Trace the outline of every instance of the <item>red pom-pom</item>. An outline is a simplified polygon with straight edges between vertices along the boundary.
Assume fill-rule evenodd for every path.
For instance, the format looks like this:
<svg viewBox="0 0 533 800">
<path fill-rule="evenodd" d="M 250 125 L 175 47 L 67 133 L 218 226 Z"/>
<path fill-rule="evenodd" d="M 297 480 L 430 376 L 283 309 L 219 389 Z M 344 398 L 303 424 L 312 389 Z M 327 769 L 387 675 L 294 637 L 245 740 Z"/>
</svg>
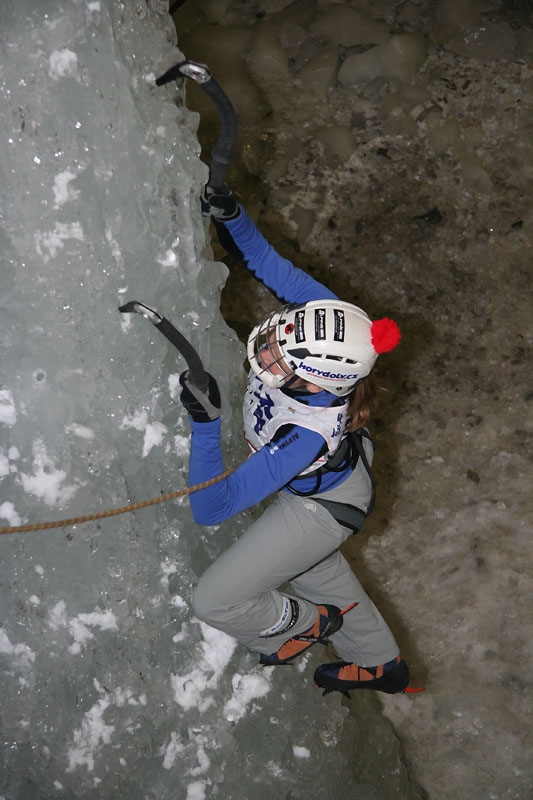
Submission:
<svg viewBox="0 0 533 800">
<path fill-rule="evenodd" d="M 401 338 L 399 327 L 392 319 L 384 318 L 372 322 L 370 331 L 371 335 L 371 341 L 374 348 L 378 354 L 389 352 L 397 346 Z"/>
</svg>

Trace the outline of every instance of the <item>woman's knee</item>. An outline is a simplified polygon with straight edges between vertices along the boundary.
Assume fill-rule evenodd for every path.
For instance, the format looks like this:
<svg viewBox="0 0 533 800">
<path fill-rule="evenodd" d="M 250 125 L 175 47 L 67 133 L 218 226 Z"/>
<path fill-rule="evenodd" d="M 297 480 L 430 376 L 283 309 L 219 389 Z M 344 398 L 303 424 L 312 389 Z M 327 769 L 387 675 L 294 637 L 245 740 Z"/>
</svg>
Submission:
<svg viewBox="0 0 533 800">
<path fill-rule="evenodd" d="M 213 600 L 210 593 L 200 578 L 200 581 L 193 593 L 192 600 L 192 608 L 195 615 L 200 620 L 208 623 L 211 618 L 213 611 Z"/>
<path fill-rule="evenodd" d="M 230 603 L 230 598 L 225 596 L 225 593 L 219 582 L 209 578 L 205 573 L 200 579 L 192 597 L 192 606 L 195 616 L 202 621 L 214 625 L 225 614 Z"/>
</svg>

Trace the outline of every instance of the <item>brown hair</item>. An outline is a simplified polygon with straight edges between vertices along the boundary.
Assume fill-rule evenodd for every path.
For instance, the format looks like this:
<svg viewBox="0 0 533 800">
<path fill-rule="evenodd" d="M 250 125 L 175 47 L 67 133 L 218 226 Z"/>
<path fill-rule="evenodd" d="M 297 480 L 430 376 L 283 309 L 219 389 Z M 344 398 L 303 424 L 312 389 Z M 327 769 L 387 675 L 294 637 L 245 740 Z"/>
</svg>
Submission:
<svg viewBox="0 0 533 800">
<path fill-rule="evenodd" d="M 369 373 L 352 391 L 348 397 L 348 416 L 349 420 L 348 427 L 348 431 L 354 431 L 366 425 L 370 416 L 370 406 L 377 392 L 377 384 L 373 375 Z"/>
</svg>

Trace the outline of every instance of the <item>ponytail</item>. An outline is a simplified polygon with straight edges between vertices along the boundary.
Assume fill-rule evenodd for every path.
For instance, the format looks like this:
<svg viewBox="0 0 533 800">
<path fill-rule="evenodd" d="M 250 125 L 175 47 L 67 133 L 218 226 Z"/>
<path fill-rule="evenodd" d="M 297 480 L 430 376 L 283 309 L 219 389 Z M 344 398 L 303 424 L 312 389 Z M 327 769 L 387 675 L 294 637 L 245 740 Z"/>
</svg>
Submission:
<svg viewBox="0 0 533 800">
<path fill-rule="evenodd" d="M 370 417 L 370 406 L 377 393 L 377 387 L 376 380 L 371 372 L 357 384 L 348 397 L 348 419 L 349 417 L 348 430 L 351 432 L 366 426 Z"/>
</svg>

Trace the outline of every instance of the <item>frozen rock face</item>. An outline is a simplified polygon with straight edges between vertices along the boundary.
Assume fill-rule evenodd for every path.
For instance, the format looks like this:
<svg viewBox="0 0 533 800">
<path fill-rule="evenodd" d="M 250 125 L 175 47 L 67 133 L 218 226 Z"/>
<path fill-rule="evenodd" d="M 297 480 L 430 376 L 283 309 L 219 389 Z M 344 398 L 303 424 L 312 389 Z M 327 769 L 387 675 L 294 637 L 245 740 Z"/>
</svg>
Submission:
<svg viewBox="0 0 533 800">
<path fill-rule="evenodd" d="M 531 709 L 532 504 L 531 499 L 531 346 L 533 339 L 531 304 L 533 140 L 533 8 L 529 0 L 369 0 L 294 2 L 274 10 L 262 1 L 229 0 L 215 30 L 205 22 L 209 0 L 194 2 L 195 21 L 180 9 L 181 45 L 190 57 L 214 58 L 237 28 L 246 32 L 247 45 L 226 64 L 229 78 L 235 63 L 254 65 L 263 25 L 274 27 L 290 73 L 284 83 L 277 78 L 275 102 L 261 115 L 240 113 L 241 144 L 230 181 L 279 250 L 344 297 L 363 306 L 373 316 L 392 315 L 404 334 L 399 349 L 377 362 L 377 377 L 383 388 L 370 426 L 379 443 L 374 464 L 378 487 L 377 506 L 362 535 L 351 539 L 344 551 L 394 629 L 416 681 L 427 685 L 423 695 L 380 698 L 405 747 L 411 774 L 433 799 L 529 798 L 533 784 Z M 271 297 L 231 275 L 223 294 L 223 306 L 235 329 L 249 330 L 251 308 L 268 313 Z M 267 72 L 261 82 L 262 95 L 269 103 L 273 85 Z M 394 42 L 417 45 L 404 62 Z M 351 84 L 339 80 L 350 65 L 360 69 Z M 202 50 L 205 32 L 211 32 L 209 53 Z M 351 703 L 357 716 L 361 696 Z"/>
<path fill-rule="evenodd" d="M 338 79 L 342 86 L 351 86 L 377 79 L 397 79 L 408 84 L 426 59 L 427 52 L 423 36 L 415 34 L 406 34 L 399 36 L 391 36 L 385 44 L 373 47 L 365 53 L 349 55 L 341 66 L 338 72 Z"/>
<path fill-rule="evenodd" d="M 184 365 L 156 330 L 139 317 L 124 317 L 116 309 L 127 300 L 141 300 L 160 309 L 197 345 L 206 365 L 221 379 L 228 444 L 232 434 L 231 402 L 241 376 L 242 349 L 217 310 L 225 268 L 205 259 L 205 234 L 197 197 L 207 174 L 195 135 L 196 117 L 184 108 L 182 90 L 154 87 L 154 77 L 181 59 L 165 2 L 122 3 L 117 0 L 7 0 L 0 5 L 1 186 L 2 342 L 0 389 L 0 513 L 4 526 L 36 523 L 119 507 L 186 486 L 189 429 L 176 396 L 177 373 Z M 314 653 L 291 671 L 258 670 L 256 660 L 231 639 L 195 621 L 188 605 L 198 575 L 246 525 L 246 515 L 215 531 L 196 527 L 184 500 L 94 523 L 0 537 L 3 577 L 0 637 L 2 748 L 0 792 L 7 800 L 45 798 L 263 799 L 356 796 L 419 798 L 418 788 L 409 783 L 390 724 L 378 713 L 375 698 L 366 698 L 356 721 L 338 701 L 326 704 L 310 683 Z M 236 462 L 244 455 L 236 432 L 231 443 Z M 263 59 L 277 52 L 272 39 L 264 38 Z"/>
</svg>

